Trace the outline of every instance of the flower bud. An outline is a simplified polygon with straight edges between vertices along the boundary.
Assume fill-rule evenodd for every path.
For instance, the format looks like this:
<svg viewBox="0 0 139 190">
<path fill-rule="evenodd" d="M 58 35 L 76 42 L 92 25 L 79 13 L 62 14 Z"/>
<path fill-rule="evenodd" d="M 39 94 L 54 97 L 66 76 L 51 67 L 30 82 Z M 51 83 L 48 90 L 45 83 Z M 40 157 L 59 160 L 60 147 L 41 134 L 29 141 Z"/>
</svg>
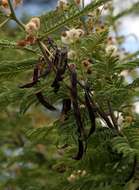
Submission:
<svg viewBox="0 0 139 190">
<path fill-rule="evenodd" d="M 15 8 L 22 3 L 22 0 L 14 0 L 13 3 L 13 4 Z"/>
<path fill-rule="evenodd" d="M 108 45 L 105 50 L 106 50 L 107 55 L 108 54 L 111 54 L 113 56 L 117 56 L 117 52 L 118 52 L 117 46 L 113 45 Z"/>
<path fill-rule="evenodd" d="M 1 3 L 1 4 L 4 8 L 8 8 L 9 7 L 8 0 L 2 0 Z"/>
<path fill-rule="evenodd" d="M 68 4 L 67 0 L 58 0 L 58 8 L 63 9 L 61 10 L 66 10 L 68 8 Z"/>
<path fill-rule="evenodd" d="M 70 182 L 74 182 L 76 180 L 76 176 L 73 174 L 72 174 L 66 179 Z"/>
<path fill-rule="evenodd" d="M 32 18 L 30 22 L 36 23 L 35 24 L 38 29 L 40 29 L 40 19 L 37 17 L 33 17 L 35 18 Z"/>
<path fill-rule="evenodd" d="M 72 60 L 76 58 L 76 52 L 74 50 L 70 50 L 68 53 L 68 59 Z"/>
<path fill-rule="evenodd" d="M 75 0 L 75 3 L 78 5 L 80 5 L 81 1 L 79 0 Z"/>
<path fill-rule="evenodd" d="M 81 175 L 82 177 L 86 175 L 87 171 L 86 173 L 86 170 L 83 170 Z"/>
<path fill-rule="evenodd" d="M 36 17 L 32 18 L 25 26 L 25 29 L 28 34 L 31 35 L 36 32 L 40 29 L 40 19 Z"/>
</svg>

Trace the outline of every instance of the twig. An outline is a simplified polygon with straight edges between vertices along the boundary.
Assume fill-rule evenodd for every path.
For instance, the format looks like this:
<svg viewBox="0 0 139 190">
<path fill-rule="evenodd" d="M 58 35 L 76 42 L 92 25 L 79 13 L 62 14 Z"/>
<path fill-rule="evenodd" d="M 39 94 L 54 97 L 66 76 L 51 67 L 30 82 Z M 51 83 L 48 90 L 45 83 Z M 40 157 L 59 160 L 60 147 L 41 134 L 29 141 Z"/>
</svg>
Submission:
<svg viewBox="0 0 139 190">
<path fill-rule="evenodd" d="M 11 16 L 10 14 L 11 19 L 12 19 L 24 30 L 25 30 L 25 26 L 16 16 L 13 6 L 11 2 L 11 0 L 8 0 L 9 8 L 10 6 Z"/>
<path fill-rule="evenodd" d="M 108 107 L 111 119 L 113 123 L 116 130 L 119 131 L 118 128 L 117 122 L 112 109 L 110 101 L 108 99 L 107 104 L 108 102 Z"/>
<path fill-rule="evenodd" d="M 1 28 L 11 19 L 9 18 L 7 18 L 7 19 L 3 21 L 0 25 L 0 29 Z"/>
</svg>

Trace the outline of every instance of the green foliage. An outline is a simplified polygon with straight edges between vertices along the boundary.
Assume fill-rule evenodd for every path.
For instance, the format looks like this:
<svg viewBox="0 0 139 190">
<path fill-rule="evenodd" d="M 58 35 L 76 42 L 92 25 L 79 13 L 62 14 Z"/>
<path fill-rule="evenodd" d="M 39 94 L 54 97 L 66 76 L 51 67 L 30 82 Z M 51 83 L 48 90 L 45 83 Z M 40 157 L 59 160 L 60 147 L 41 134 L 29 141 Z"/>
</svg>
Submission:
<svg viewBox="0 0 139 190">
<path fill-rule="evenodd" d="M 138 4 L 134 4 L 132 8 L 123 12 L 116 16 L 111 15 L 113 6 L 109 0 L 95 0 L 85 7 L 79 6 L 73 1 L 70 1 L 66 8 L 58 8 L 40 16 L 41 28 L 36 32 L 32 31 L 31 35 L 25 32 L 26 25 L 22 24 L 13 11 L 11 15 L 14 20 L 23 30 L 12 31 L 5 25 L 0 34 L 0 53 L 1 57 L 0 62 L 0 106 L 1 110 L 0 123 L 0 189 L 7 190 L 60 190 L 103 190 L 136 190 L 139 186 L 139 130 L 138 126 L 139 122 L 139 117 L 135 112 L 133 104 L 137 97 L 138 93 L 139 81 L 138 77 L 135 73 L 139 65 L 138 52 L 131 54 L 126 54 L 121 58 L 120 44 L 116 43 L 119 48 L 115 53 L 115 49 L 110 49 L 110 29 L 120 17 L 135 9 Z M 81 29 L 79 38 L 72 43 L 64 44 L 61 38 L 61 34 L 64 37 L 66 30 L 75 29 Z M 104 18 L 98 9 L 102 5 L 108 6 L 108 15 Z M 69 99 L 73 105 L 65 111 L 62 107 L 63 101 Z M 130 72 L 133 79 L 130 84 L 122 74 L 123 71 Z M 75 56 L 69 58 L 69 54 L 71 50 L 75 53 Z M 8 15 L 2 16 L 0 15 L 2 23 L 5 17 L 11 19 Z M 65 72 L 60 68 L 67 63 Z M 91 19 L 93 26 L 89 25 Z M 121 117 L 125 119 L 121 123 Z"/>
</svg>

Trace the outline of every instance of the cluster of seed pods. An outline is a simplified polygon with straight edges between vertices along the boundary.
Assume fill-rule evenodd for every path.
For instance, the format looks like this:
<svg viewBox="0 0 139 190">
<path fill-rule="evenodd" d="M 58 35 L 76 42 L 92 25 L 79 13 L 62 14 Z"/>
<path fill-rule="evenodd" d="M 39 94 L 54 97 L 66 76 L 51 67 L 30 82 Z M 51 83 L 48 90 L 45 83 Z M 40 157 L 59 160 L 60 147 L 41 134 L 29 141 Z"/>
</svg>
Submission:
<svg viewBox="0 0 139 190">
<path fill-rule="evenodd" d="M 106 113 L 102 111 L 94 101 L 91 92 L 90 88 L 88 84 L 81 84 L 79 80 L 78 79 L 78 73 L 75 64 L 68 64 L 68 51 L 66 47 L 59 48 L 54 42 L 51 38 L 48 38 L 44 44 L 41 42 L 38 43 L 42 52 L 43 56 L 39 59 L 37 64 L 35 65 L 33 74 L 33 78 L 32 82 L 26 84 L 20 87 L 23 88 L 30 88 L 34 86 L 38 82 L 40 78 L 45 76 L 45 78 L 52 72 L 56 73 L 53 81 L 52 84 L 50 84 L 54 91 L 54 93 L 58 93 L 60 88 L 61 83 L 67 73 L 69 74 L 70 84 L 70 86 L 67 86 L 69 91 L 69 97 L 65 98 L 63 98 L 62 103 L 62 105 L 61 116 L 65 116 L 63 118 L 63 122 L 68 119 L 68 111 L 73 110 L 74 115 L 76 123 L 78 135 L 78 150 L 77 154 L 73 157 L 74 159 L 78 160 L 82 159 L 83 156 L 86 151 L 87 147 L 87 141 L 90 136 L 95 132 L 96 126 L 96 117 L 99 117 L 103 119 L 106 123 L 109 128 L 114 129 L 115 127 L 112 122 L 109 118 Z M 40 91 L 35 94 L 37 99 L 44 107 L 52 111 L 55 111 L 56 109 L 49 101 L 47 97 L 44 97 L 43 93 Z M 85 128 L 84 123 L 81 112 L 80 103 L 83 103 L 87 110 L 90 121 L 90 128 L 88 132 L 87 133 Z M 81 86 L 84 93 L 84 97 L 83 100 L 80 98 L 77 86 L 79 85 Z M 51 60 L 48 52 L 52 49 L 52 53 Z M 47 48 L 45 48 L 46 43 L 47 44 Z M 43 67 L 43 72 L 42 70 Z"/>
</svg>

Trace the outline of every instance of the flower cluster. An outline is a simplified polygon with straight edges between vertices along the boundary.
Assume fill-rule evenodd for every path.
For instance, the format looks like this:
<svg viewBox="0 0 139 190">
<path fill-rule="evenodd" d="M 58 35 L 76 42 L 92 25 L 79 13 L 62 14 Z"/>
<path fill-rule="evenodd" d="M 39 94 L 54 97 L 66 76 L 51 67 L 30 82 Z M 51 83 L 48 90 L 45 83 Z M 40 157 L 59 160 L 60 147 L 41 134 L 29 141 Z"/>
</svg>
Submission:
<svg viewBox="0 0 139 190">
<path fill-rule="evenodd" d="M 8 0 L 2 0 L 1 3 L 1 5 L 2 7 L 7 9 L 8 8 L 9 8 Z M 13 4 L 14 8 L 15 8 L 21 4 L 22 2 L 22 0 L 13 0 Z"/>
<path fill-rule="evenodd" d="M 117 56 L 118 54 L 118 49 L 116 45 L 114 45 L 110 44 L 112 45 L 107 45 L 105 50 L 106 50 L 107 55 L 108 54 L 111 54 L 113 56 Z"/>
<path fill-rule="evenodd" d="M 73 60 L 77 57 L 76 51 L 72 50 L 69 50 L 68 53 L 68 59 Z"/>
<path fill-rule="evenodd" d="M 58 0 L 57 7 L 62 10 L 66 10 L 68 8 L 68 4 L 67 0 Z"/>
<path fill-rule="evenodd" d="M 81 177 L 83 177 L 87 174 L 86 170 L 79 170 L 77 171 L 73 171 L 73 172 L 68 178 L 67 176 L 67 180 L 70 182 L 73 182 L 77 180 Z"/>
<path fill-rule="evenodd" d="M 25 29 L 28 34 L 31 35 L 35 34 L 40 28 L 40 19 L 37 17 L 32 18 L 25 26 Z"/>
<path fill-rule="evenodd" d="M 61 39 L 64 44 L 71 44 L 79 40 L 81 36 L 82 37 L 84 35 L 84 31 L 81 29 L 77 29 L 73 28 L 68 31 L 63 32 L 62 35 Z"/>
</svg>

